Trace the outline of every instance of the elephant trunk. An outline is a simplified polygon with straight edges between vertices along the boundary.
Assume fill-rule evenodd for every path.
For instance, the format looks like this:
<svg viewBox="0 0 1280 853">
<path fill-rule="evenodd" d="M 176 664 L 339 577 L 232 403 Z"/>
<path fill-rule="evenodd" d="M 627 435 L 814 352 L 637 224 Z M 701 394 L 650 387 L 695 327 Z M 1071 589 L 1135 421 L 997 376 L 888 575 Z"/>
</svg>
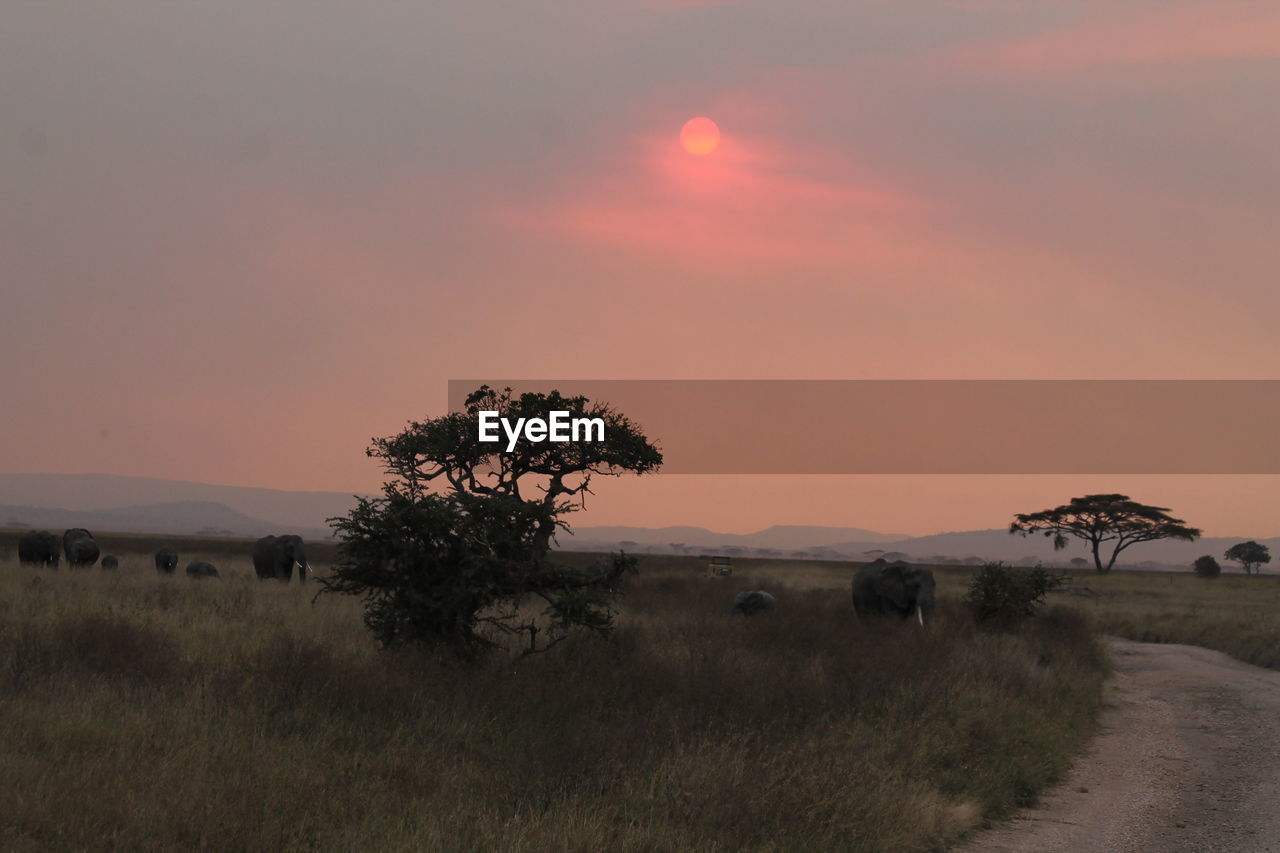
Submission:
<svg viewBox="0 0 1280 853">
<path fill-rule="evenodd" d="M 924 621 L 923 610 L 921 605 L 917 604 L 916 611 L 917 618 L 921 626 L 925 625 Z"/>
</svg>

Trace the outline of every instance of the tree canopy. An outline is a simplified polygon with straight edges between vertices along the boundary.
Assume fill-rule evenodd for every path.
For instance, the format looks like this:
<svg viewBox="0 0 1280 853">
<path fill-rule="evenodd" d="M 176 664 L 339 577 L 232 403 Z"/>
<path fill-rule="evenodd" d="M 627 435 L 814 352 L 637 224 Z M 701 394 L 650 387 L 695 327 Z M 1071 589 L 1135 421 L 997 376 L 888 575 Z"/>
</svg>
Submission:
<svg viewBox="0 0 1280 853">
<path fill-rule="evenodd" d="M 400 481 L 407 495 L 421 495 L 434 484 L 442 482 L 454 492 L 496 497 L 503 496 L 539 505 L 542 515 L 538 521 L 537 544 L 545 552 L 557 528 L 567 528 L 561 517 L 584 506 L 593 476 L 616 476 L 626 473 L 642 474 L 654 471 L 662 465 L 663 455 L 633 422 L 606 403 L 592 402 L 583 396 L 564 397 L 560 392 L 512 394 L 510 387 L 499 391 L 484 385 L 467 396 L 463 411 L 411 424 L 395 436 L 374 439 L 366 454 L 382 461 L 385 472 Z M 571 417 L 601 418 L 605 425 L 603 442 L 521 442 L 509 453 L 504 444 L 479 441 L 479 413 L 495 410 L 508 419 L 549 418 L 552 411 L 567 411 Z"/>
<path fill-rule="evenodd" d="M 1271 557 L 1268 547 L 1251 540 L 1231 546 L 1225 551 L 1224 558 L 1230 561 L 1239 562 L 1248 574 L 1252 574 L 1260 570 L 1260 566 L 1271 561 Z"/>
<path fill-rule="evenodd" d="M 467 398 L 465 411 L 409 424 L 400 434 L 374 439 L 367 452 L 381 461 L 389 477 L 379 498 L 361 498 L 347 516 L 329 520 L 341 538 L 338 563 L 323 583 L 326 591 L 365 596 L 365 622 L 384 646 L 412 643 L 448 648 L 460 657 L 473 660 L 502 644 L 502 636 L 520 635 L 524 653 L 546 650 L 577 630 L 605 634 L 612 628 L 612 602 L 621 574 L 634 570 L 634 559 L 619 554 L 608 568 L 583 571 L 559 563 L 550 556 L 550 540 L 558 529 L 568 529 L 561 516 L 581 507 L 593 476 L 651 472 L 662 464 L 661 453 L 632 422 L 609 406 L 553 392 L 514 396 L 483 386 Z M 548 418 L 554 410 L 604 420 L 603 441 L 548 442 L 521 441 L 508 453 L 505 444 L 479 441 L 479 412 L 492 409 L 509 418 Z"/>
<path fill-rule="evenodd" d="M 1016 515 L 1009 529 L 1009 533 L 1025 535 L 1040 533 L 1052 539 L 1055 550 L 1065 549 L 1071 537 L 1081 539 L 1089 545 L 1096 569 L 1099 573 L 1111 571 L 1119 554 L 1135 544 L 1163 539 L 1196 540 L 1202 532 L 1186 525 L 1184 521 L 1168 515 L 1168 509 L 1139 503 L 1122 494 L 1096 494 L 1074 498 L 1067 504 L 1033 513 Z M 1110 554 L 1104 564 L 1103 553 L 1106 544 L 1111 544 Z"/>
</svg>

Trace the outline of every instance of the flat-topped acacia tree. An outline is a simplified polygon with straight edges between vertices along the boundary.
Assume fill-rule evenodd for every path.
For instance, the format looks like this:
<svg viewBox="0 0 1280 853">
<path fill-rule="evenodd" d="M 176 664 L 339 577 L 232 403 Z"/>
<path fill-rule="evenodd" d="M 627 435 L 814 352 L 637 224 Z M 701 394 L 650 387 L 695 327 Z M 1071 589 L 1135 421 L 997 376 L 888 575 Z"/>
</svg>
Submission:
<svg viewBox="0 0 1280 853">
<path fill-rule="evenodd" d="M 1036 532 L 1053 539 L 1054 550 L 1065 548 L 1070 538 L 1083 539 L 1090 547 L 1096 569 L 1100 573 L 1110 572 L 1120 553 L 1135 544 L 1163 539 L 1196 540 L 1202 532 L 1186 525 L 1184 521 L 1167 515 L 1169 509 L 1141 504 L 1122 494 L 1096 494 L 1073 498 L 1068 504 L 1034 513 L 1017 515 L 1008 532 L 1025 536 Z M 1112 543 L 1110 556 L 1104 565 L 1102 556 L 1103 545 Z"/>
<path fill-rule="evenodd" d="M 484 385 L 466 397 L 464 411 L 422 422 L 413 422 L 398 435 L 374 440 L 366 454 L 381 460 L 385 471 L 402 483 L 408 494 L 419 494 L 442 482 L 455 493 L 510 498 L 537 504 L 541 512 L 535 542 L 545 553 L 557 528 L 566 528 L 561 516 L 583 507 L 592 477 L 650 473 L 662 465 L 662 454 L 631 420 L 605 403 L 594 403 L 582 396 L 567 397 L 554 390 L 549 393 L 526 393 L 514 397 L 509 388 L 499 391 Z M 507 419 L 549 419 L 552 412 L 568 412 L 570 418 L 599 418 L 604 424 L 604 442 L 519 442 L 510 453 L 505 438 L 497 443 L 479 441 L 479 417 L 481 411 L 495 411 Z"/>
<path fill-rule="evenodd" d="M 1247 574 L 1260 573 L 1262 565 L 1271 562 L 1271 557 L 1268 547 L 1253 540 L 1249 540 L 1232 546 L 1225 551 L 1224 556 L 1225 560 L 1240 562 Z"/>
<path fill-rule="evenodd" d="M 633 422 L 607 404 L 557 392 L 513 394 L 483 386 L 468 396 L 463 411 L 411 423 L 397 435 L 374 439 L 366 453 L 381 462 L 388 477 L 380 497 L 359 499 L 347 516 L 329 520 L 341 538 L 338 564 L 322 583 L 327 591 L 365 596 L 365 622 L 384 646 L 412 643 L 446 648 L 463 658 L 475 660 L 501 644 L 499 635 L 524 635 L 526 653 L 546 650 L 579 629 L 603 635 L 611 629 L 613 585 L 600 582 L 601 572 L 583 572 L 553 561 L 549 547 L 557 530 L 568 528 L 563 516 L 583 507 L 593 477 L 651 473 L 663 463 L 660 451 Z M 507 441 L 480 441 L 480 412 L 495 411 L 513 423 L 520 418 L 550 420 L 552 412 L 568 412 L 570 417 L 598 418 L 604 423 L 604 440 L 559 442 L 522 440 L 508 452 Z M 634 571 L 634 559 L 616 554 L 613 569 Z"/>
</svg>

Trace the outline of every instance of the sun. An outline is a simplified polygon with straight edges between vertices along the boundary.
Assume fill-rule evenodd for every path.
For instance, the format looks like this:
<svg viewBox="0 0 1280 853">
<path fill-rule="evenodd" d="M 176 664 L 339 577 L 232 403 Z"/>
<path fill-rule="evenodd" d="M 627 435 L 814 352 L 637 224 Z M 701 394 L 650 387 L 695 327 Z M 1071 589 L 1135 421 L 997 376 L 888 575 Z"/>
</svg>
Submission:
<svg viewBox="0 0 1280 853">
<path fill-rule="evenodd" d="M 680 141 L 685 150 L 694 155 L 703 156 L 710 154 L 718 147 L 720 140 L 720 130 L 714 121 L 706 117 L 699 116 L 688 120 L 683 126 L 680 132 Z"/>
</svg>

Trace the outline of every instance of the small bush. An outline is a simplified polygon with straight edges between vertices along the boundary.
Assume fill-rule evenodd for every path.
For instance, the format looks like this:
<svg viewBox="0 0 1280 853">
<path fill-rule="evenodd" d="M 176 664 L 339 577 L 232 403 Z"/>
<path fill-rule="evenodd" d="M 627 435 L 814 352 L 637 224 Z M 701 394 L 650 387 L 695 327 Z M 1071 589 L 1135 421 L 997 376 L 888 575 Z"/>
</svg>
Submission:
<svg viewBox="0 0 1280 853">
<path fill-rule="evenodd" d="M 965 602 L 977 620 L 981 622 L 1014 623 L 1035 615 L 1037 608 L 1043 604 L 1045 594 L 1064 583 L 1066 576 L 1038 566 L 1030 569 L 1018 569 L 1001 562 L 985 563 L 976 573 L 971 581 Z"/>
<path fill-rule="evenodd" d="M 1221 573 L 1221 566 L 1213 556 L 1209 555 L 1203 555 L 1195 560 L 1193 566 L 1195 574 L 1200 577 L 1207 578 L 1217 578 Z"/>
</svg>

